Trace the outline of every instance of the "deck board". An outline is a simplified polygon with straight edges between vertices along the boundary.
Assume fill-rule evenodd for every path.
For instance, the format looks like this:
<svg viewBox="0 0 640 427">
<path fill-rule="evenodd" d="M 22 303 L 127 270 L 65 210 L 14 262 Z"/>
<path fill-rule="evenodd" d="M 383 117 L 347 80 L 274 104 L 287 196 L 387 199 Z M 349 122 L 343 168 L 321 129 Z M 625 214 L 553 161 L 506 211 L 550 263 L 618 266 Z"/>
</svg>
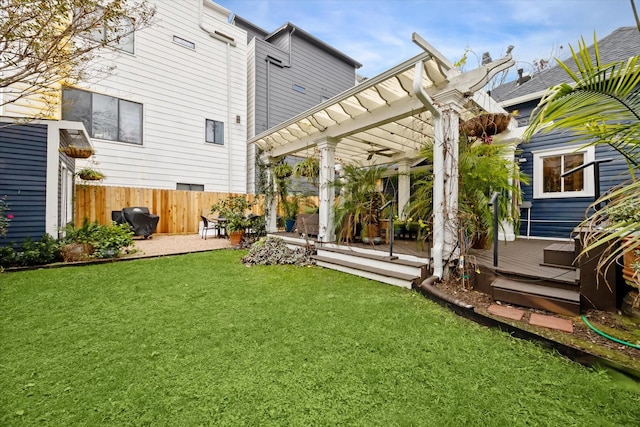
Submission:
<svg viewBox="0 0 640 427">
<path fill-rule="evenodd" d="M 570 240 L 552 240 L 518 239 L 512 242 L 499 242 L 498 251 L 498 272 L 507 273 L 514 273 L 542 279 L 550 279 L 574 285 L 579 275 L 579 271 L 540 265 L 544 262 L 544 248 L 554 244 L 570 244 Z M 411 255 L 423 258 L 430 258 L 430 250 L 431 242 L 421 244 L 411 240 L 393 240 L 393 253 Z M 493 249 L 491 248 L 481 250 L 471 249 L 467 257 L 467 261 L 476 263 L 493 270 Z M 351 243 L 344 246 L 360 247 L 378 250 L 383 254 L 389 254 L 389 244 L 372 245 L 359 243 Z M 294 233 L 273 233 L 287 235 L 293 237 L 299 237 Z"/>
</svg>

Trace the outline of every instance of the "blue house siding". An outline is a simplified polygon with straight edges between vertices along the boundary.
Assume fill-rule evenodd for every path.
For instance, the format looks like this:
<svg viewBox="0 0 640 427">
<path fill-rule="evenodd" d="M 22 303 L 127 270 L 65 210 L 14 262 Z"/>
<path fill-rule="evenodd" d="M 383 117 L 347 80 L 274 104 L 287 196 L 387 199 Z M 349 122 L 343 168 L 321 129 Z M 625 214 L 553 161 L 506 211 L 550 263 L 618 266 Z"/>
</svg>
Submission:
<svg viewBox="0 0 640 427">
<path fill-rule="evenodd" d="M 45 233 L 47 149 L 47 125 L 26 124 L 0 127 L 0 197 L 6 196 L 6 201 L 9 205 L 9 213 L 13 215 L 7 234 L 4 238 L 0 238 L 0 245 L 4 246 L 13 243 L 20 244 L 28 237 L 38 241 Z"/>
<path fill-rule="evenodd" d="M 526 236 L 529 225 L 529 236 L 556 238 L 570 238 L 573 229 L 586 218 L 587 210 L 594 201 L 594 197 L 571 197 L 547 199 L 534 199 L 533 186 L 533 153 L 542 150 L 566 147 L 570 149 L 577 149 L 583 146 L 583 143 L 575 142 L 572 134 L 555 132 L 547 134 L 537 134 L 529 142 L 520 145 L 521 152 L 518 157 L 525 160 L 524 163 L 520 163 L 521 168 L 531 179 L 531 185 L 522 185 L 523 195 L 523 200 L 532 202 L 530 213 L 531 224 L 527 225 L 527 210 L 522 210 L 521 219 L 520 236 Z M 623 156 L 608 146 L 599 144 L 595 149 L 595 160 L 611 158 L 613 162 L 600 164 L 600 193 L 604 194 L 614 186 L 630 179 L 630 174 Z M 593 166 L 585 169 L 585 174 L 593 174 Z"/>
</svg>

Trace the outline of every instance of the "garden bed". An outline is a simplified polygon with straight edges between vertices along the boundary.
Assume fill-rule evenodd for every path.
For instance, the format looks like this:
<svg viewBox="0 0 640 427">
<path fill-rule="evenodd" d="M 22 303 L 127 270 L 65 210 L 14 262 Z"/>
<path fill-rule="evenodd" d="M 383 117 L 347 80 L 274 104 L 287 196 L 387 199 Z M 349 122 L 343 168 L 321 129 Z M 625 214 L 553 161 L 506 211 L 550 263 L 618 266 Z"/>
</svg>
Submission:
<svg viewBox="0 0 640 427">
<path fill-rule="evenodd" d="M 550 315 L 543 310 L 521 307 L 516 307 L 526 312 L 520 321 L 511 320 L 491 314 L 488 310 L 489 306 L 496 303 L 488 294 L 474 290 L 465 289 L 458 280 L 449 280 L 436 285 L 437 289 L 452 297 L 472 306 L 475 312 L 483 316 L 497 320 L 562 344 L 570 346 L 583 351 L 628 367 L 640 373 L 640 350 L 614 342 L 598 334 L 590 329 L 579 316 L 571 317 L 556 315 L 554 316 L 570 319 L 573 324 L 573 333 L 568 333 L 529 324 L 530 315 L 534 313 Z M 640 324 L 630 318 L 617 313 L 613 313 L 597 310 L 589 310 L 584 314 L 588 321 L 598 329 L 612 336 L 635 344 L 640 343 Z"/>
</svg>

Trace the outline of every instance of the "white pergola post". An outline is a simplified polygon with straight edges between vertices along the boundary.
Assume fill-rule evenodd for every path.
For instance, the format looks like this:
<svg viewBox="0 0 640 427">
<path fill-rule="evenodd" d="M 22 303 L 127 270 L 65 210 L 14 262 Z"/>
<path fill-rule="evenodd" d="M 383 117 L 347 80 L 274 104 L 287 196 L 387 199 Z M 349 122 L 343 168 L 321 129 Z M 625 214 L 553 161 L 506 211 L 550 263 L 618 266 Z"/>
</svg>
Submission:
<svg viewBox="0 0 640 427">
<path fill-rule="evenodd" d="M 333 184 L 335 177 L 335 150 L 338 140 L 331 138 L 325 138 L 317 142 L 317 146 L 320 152 L 319 189 L 319 229 L 318 240 L 321 242 L 334 242 L 336 239 L 334 229 L 334 213 L 333 208 L 335 196 L 335 188 Z"/>
<path fill-rule="evenodd" d="M 277 190 L 275 181 L 273 178 L 273 172 L 272 170 L 273 166 L 276 162 L 273 157 L 266 157 L 267 171 L 267 182 L 271 187 L 271 189 L 266 191 L 265 198 L 266 196 L 265 205 L 265 211 L 266 231 L 269 233 L 273 233 L 278 231 L 277 224 L 277 199 L 276 195 Z"/>
<path fill-rule="evenodd" d="M 458 221 L 459 168 L 458 170 L 459 145 L 459 107 L 456 102 L 452 102 L 442 109 L 443 139 L 440 149 L 443 150 L 444 164 L 444 238 L 443 259 L 457 260 L 459 256 L 460 250 L 458 243 L 459 232 Z"/>
<path fill-rule="evenodd" d="M 410 198 L 410 164 L 408 160 L 401 160 L 398 164 L 398 217 L 401 219 L 405 219 L 405 215 L 404 211 L 405 207 L 409 204 Z"/>
<path fill-rule="evenodd" d="M 501 220 L 500 227 L 498 238 L 501 241 L 513 241 L 516 239 L 516 235 L 512 221 Z M 517 145 L 517 143 L 514 144 L 506 145 L 507 152 L 504 157 L 508 162 L 515 163 L 515 152 Z M 513 199 L 513 193 L 509 191 L 510 208 L 511 210 L 518 209 L 517 205 Z M 509 178 L 509 184 L 512 185 L 513 183 L 513 178 Z M 502 194 L 501 197 L 505 197 Z M 512 217 L 514 215 L 509 215 Z"/>
</svg>

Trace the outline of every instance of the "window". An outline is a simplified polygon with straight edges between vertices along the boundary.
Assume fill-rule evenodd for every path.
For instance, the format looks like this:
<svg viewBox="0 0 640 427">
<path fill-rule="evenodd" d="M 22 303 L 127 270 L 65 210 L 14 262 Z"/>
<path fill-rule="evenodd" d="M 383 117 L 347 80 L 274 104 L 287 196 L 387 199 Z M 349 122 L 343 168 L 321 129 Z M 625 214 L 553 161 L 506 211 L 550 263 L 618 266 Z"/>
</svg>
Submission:
<svg viewBox="0 0 640 427">
<path fill-rule="evenodd" d="M 87 37 L 97 42 L 104 43 L 102 44 L 133 54 L 134 52 L 134 22 L 133 18 L 123 17 L 115 24 L 111 24 L 108 29 L 104 27 L 104 23 L 100 26 L 91 30 Z M 97 9 L 95 13 L 100 13 L 101 9 Z M 95 14 L 93 18 L 94 19 L 98 18 Z"/>
<path fill-rule="evenodd" d="M 204 191 L 204 185 L 200 184 L 176 183 L 176 188 L 177 190 L 196 191 Z"/>
<path fill-rule="evenodd" d="M 293 89 L 301 93 L 305 93 L 305 88 L 299 85 L 295 84 L 293 84 Z"/>
<path fill-rule="evenodd" d="M 195 43 L 174 35 L 173 38 L 173 42 L 187 48 L 191 49 L 195 49 Z"/>
<path fill-rule="evenodd" d="M 129 101 L 105 95 L 98 94 L 76 89 L 63 89 L 62 95 L 63 103 L 62 120 L 82 121 L 92 138 L 124 142 L 135 144 L 142 144 L 142 115 L 143 109 L 142 104 Z"/>
<path fill-rule="evenodd" d="M 205 140 L 208 143 L 223 145 L 224 143 L 224 123 L 214 120 L 206 119 Z"/>
<path fill-rule="evenodd" d="M 562 177 L 564 173 L 584 164 L 594 160 L 594 147 L 577 150 L 568 148 L 533 152 L 534 170 L 534 198 L 586 197 L 593 197 L 594 191 L 593 173 L 589 167 L 566 176 Z"/>
</svg>

